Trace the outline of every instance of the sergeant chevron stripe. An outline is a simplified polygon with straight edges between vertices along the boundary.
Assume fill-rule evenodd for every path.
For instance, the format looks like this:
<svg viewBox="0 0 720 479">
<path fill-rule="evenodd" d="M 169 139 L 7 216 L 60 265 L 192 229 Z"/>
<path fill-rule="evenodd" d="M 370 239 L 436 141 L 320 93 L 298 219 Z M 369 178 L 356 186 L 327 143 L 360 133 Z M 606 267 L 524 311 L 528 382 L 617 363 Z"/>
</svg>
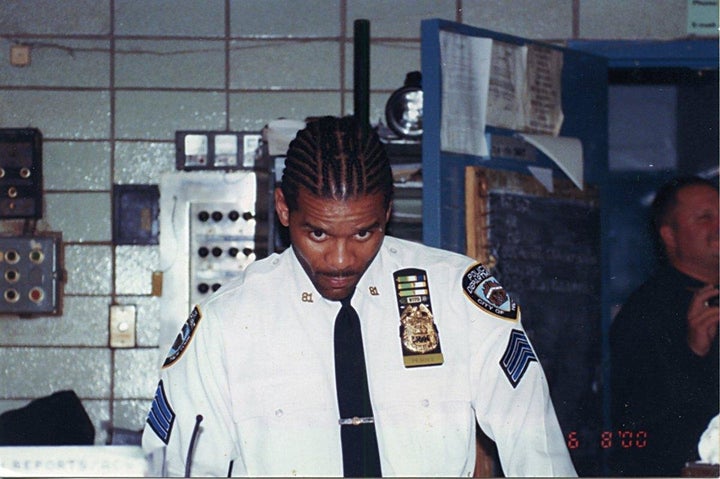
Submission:
<svg viewBox="0 0 720 479">
<path fill-rule="evenodd" d="M 164 389 L 163 381 L 161 380 L 158 385 L 154 399 L 146 421 L 161 440 L 168 445 L 170 435 L 174 422 L 176 416 L 167 399 Z"/>
<path fill-rule="evenodd" d="M 527 338 L 523 331 L 514 329 L 512 330 L 506 350 L 500 362 L 501 367 L 505 373 L 513 388 L 517 386 L 528 367 L 530 362 L 537 361 L 535 354 L 531 347 Z"/>
</svg>

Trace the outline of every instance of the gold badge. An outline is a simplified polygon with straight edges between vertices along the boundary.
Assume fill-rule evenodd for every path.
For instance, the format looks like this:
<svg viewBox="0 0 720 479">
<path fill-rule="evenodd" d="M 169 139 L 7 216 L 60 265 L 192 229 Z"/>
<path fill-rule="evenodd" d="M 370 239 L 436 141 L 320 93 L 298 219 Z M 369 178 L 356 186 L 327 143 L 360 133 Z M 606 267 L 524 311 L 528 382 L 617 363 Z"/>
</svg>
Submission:
<svg viewBox="0 0 720 479">
<path fill-rule="evenodd" d="M 438 346 L 439 340 L 433 324 L 433 315 L 426 305 L 421 304 L 418 306 L 407 306 L 401 315 L 402 335 L 403 346 L 413 352 L 423 354 L 433 350 Z"/>
<path fill-rule="evenodd" d="M 444 361 L 441 349 L 439 336 L 432 311 L 427 275 L 426 271 L 414 268 L 408 268 L 394 272 L 396 295 L 400 320 L 400 334 L 404 367 L 430 366 L 441 365 Z"/>
</svg>

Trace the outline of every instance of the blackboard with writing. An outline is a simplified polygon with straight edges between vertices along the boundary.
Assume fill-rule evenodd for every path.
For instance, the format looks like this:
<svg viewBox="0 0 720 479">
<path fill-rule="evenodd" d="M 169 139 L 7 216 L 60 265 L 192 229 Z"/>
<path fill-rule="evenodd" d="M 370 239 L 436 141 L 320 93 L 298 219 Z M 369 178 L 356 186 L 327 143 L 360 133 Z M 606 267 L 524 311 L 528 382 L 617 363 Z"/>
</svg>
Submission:
<svg viewBox="0 0 720 479">
<path fill-rule="evenodd" d="M 600 216 L 596 192 L 579 190 L 572 185 L 556 179 L 554 191 L 549 193 L 531 175 L 469 166 L 466 186 L 468 231 L 473 230 L 475 235 L 468 235 L 469 253 L 492 268 L 493 274 L 521 307 L 522 322 L 545 371 L 560 424 L 569 443 L 583 439 L 583 448 L 570 449 L 578 471 L 597 463 L 601 449 L 595 446 L 601 433 L 602 404 L 600 378 L 601 325 Z"/>
</svg>

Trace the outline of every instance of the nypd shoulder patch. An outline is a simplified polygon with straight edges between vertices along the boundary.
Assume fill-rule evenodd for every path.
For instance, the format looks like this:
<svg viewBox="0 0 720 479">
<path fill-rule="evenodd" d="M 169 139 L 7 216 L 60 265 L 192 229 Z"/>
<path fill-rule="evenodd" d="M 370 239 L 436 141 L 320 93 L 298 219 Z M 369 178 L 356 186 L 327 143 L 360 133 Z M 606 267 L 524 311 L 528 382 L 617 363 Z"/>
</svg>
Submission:
<svg viewBox="0 0 720 479">
<path fill-rule="evenodd" d="M 167 445 L 170 437 L 176 415 L 170 406 L 164 388 L 162 379 L 159 383 L 146 421 L 159 438 Z"/>
<path fill-rule="evenodd" d="M 521 330 L 513 329 L 510 334 L 510 337 L 504 354 L 500 361 L 500 365 L 505 374 L 513 387 L 516 388 L 526 371 L 530 363 L 538 360 L 530 345 L 525 333 Z"/>
<path fill-rule="evenodd" d="M 462 281 L 463 291 L 468 298 L 480 308 L 490 313 L 503 319 L 516 321 L 519 317 L 519 307 L 510 297 L 494 276 L 481 264 L 476 264 L 468 269 L 464 275 Z"/>
<path fill-rule="evenodd" d="M 170 349 L 162 367 L 167 368 L 176 362 L 182 355 L 193 336 L 194 333 L 202 317 L 199 307 L 195 306 L 174 342 Z"/>
</svg>

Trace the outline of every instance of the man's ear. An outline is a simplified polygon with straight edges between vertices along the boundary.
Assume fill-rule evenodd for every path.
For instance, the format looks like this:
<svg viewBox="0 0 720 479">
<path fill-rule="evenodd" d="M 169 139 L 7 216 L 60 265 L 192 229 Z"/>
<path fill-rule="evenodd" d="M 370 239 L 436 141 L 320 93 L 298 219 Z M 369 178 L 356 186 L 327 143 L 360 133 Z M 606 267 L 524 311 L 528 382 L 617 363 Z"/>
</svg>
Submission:
<svg viewBox="0 0 720 479">
<path fill-rule="evenodd" d="M 390 221 L 392 212 L 393 204 L 392 199 L 389 204 L 386 212 L 386 216 L 385 225 Z"/>
<path fill-rule="evenodd" d="M 284 197 L 284 195 L 280 187 L 274 189 L 275 210 L 278 218 L 280 222 L 283 226 L 288 227 L 289 225 L 289 209 Z"/>
<path fill-rule="evenodd" d="M 660 227 L 659 232 L 660 237 L 664 245 L 668 257 L 673 257 L 675 251 L 677 247 L 674 229 L 670 225 L 666 224 Z"/>
</svg>

